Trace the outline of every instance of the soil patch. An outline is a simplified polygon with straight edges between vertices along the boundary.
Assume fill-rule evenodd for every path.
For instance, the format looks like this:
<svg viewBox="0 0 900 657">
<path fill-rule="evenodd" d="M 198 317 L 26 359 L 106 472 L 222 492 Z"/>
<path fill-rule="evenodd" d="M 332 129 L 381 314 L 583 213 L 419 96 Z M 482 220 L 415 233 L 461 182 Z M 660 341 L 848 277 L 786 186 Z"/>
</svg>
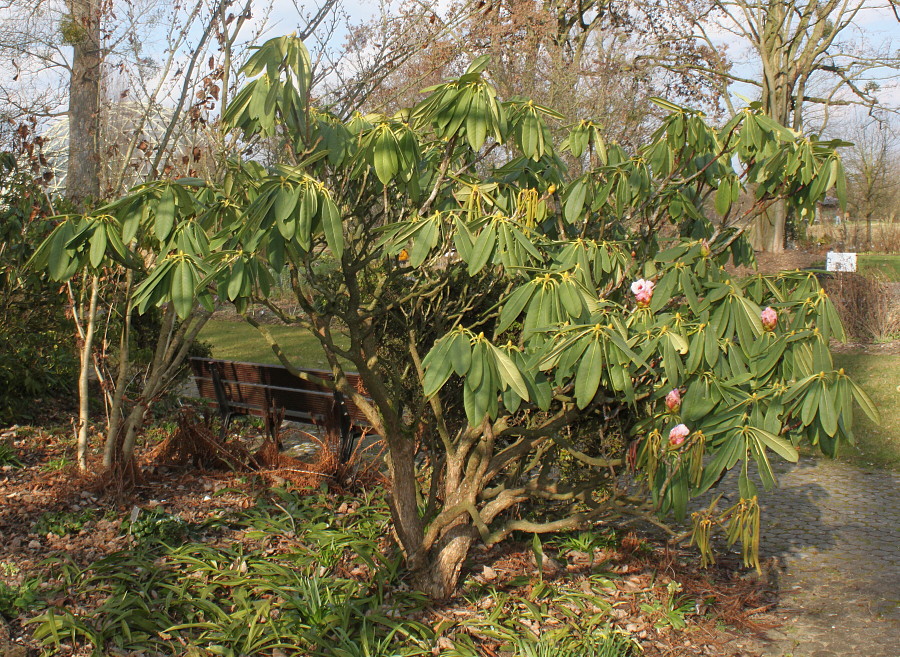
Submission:
<svg viewBox="0 0 900 657">
<path fill-rule="evenodd" d="M 486 616 L 491 606 L 490 595 L 473 594 L 486 584 L 527 599 L 536 586 L 585 586 L 602 574 L 610 584 L 595 606 L 608 611 L 610 624 L 640 641 L 645 656 L 712 655 L 733 657 L 759 654 L 749 647 L 753 637 L 777 624 L 768 613 L 776 603 L 775 592 L 766 579 L 741 568 L 735 558 L 727 556 L 715 567 L 702 571 L 694 552 L 674 550 L 651 538 L 630 533 L 615 546 L 586 553 L 545 545 L 548 560 L 539 573 L 530 544 L 507 542 L 488 550 L 475 550 L 466 568 L 460 597 L 439 606 L 423 609 L 418 620 L 430 626 Z M 21 457 L 24 468 L 4 467 L 0 472 L 0 563 L 4 564 L 3 582 L 13 587 L 35 576 L 43 579 L 36 593 L 41 605 L 63 609 L 78 604 L 77 613 L 87 613 L 103 600 L 69 600 L 58 574 L 50 575 L 44 562 L 48 557 L 80 569 L 112 552 L 129 549 L 135 539 L 121 528 L 135 508 L 175 514 L 186 523 L 198 524 L 224 513 L 239 513 L 267 494 L 267 485 L 260 477 L 194 468 L 144 465 L 142 483 L 124 497 L 114 499 L 98 493 L 91 479 L 79 476 L 71 464 L 55 470 L 53 465 L 72 452 L 71 444 L 46 431 L 27 427 L 5 432 L 5 437 Z M 10 646 L 24 655 L 36 655 L 38 647 L 24 622 L 38 613 L 35 609 L 9 621 Z M 257 547 L 244 531 L 229 535 L 211 535 L 203 539 L 211 544 L 242 542 L 248 551 Z M 489 636 L 470 635 L 485 655 L 495 655 L 499 644 Z M 530 630 L 538 635 L 561 621 L 556 611 Z M 339 514 L 353 511 L 335 495 L 333 513 Z M 676 629 L 671 619 L 684 620 L 687 626 Z M 671 600 L 671 605 L 647 602 Z M 79 648 L 72 655 L 90 654 Z"/>
</svg>

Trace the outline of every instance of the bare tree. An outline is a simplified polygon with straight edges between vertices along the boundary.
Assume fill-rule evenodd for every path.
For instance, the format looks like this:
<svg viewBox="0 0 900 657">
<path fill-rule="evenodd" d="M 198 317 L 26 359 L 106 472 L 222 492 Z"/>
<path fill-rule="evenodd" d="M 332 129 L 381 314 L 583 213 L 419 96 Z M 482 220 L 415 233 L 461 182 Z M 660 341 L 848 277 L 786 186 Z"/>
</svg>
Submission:
<svg viewBox="0 0 900 657">
<path fill-rule="evenodd" d="M 853 217 L 866 221 L 866 243 L 869 249 L 873 246 L 872 220 L 890 221 L 895 211 L 892 206 L 900 187 L 897 175 L 900 162 L 900 141 L 895 121 L 867 117 L 857 119 L 850 130 L 842 136 L 854 144 L 845 151 L 844 157 L 848 180 L 848 206 Z"/>
<path fill-rule="evenodd" d="M 340 93 L 342 114 L 359 107 L 388 114 L 417 100 L 421 89 L 462 72 L 475 57 L 490 55 L 492 79 L 503 97 L 526 96 L 543 105 L 560 108 L 566 118 L 590 117 L 602 124 L 607 137 L 628 144 L 639 143 L 652 124 L 647 97 L 662 96 L 714 111 L 719 107 L 719 87 L 695 71 L 720 65 L 707 60 L 720 57 L 719 51 L 685 38 L 693 24 L 660 0 L 640 2 L 553 0 L 503 0 L 487 3 L 454 2 L 442 7 L 403 1 L 352 31 L 337 67 L 335 91 L 356 90 L 350 95 Z M 678 73 L 666 72 L 656 64 L 660 60 L 682 64 Z"/>
<path fill-rule="evenodd" d="M 782 125 L 799 131 L 802 127 L 822 131 L 835 107 L 861 106 L 871 109 L 884 106 L 878 95 L 885 81 L 896 80 L 900 57 L 890 43 L 877 44 L 865 36 L 862 21 L 879 18 L 894 20 L 897 3 L 893 0 L 711 0 L 706 11 L 699 14 L 679 0 L 671 0 L 670 6 L 694 17 L 694 38 L 712 49 L 730 41 L 732 49 L 743 48 L 750 52 L 757 71 L 755 75 L 735 67 L 713 67 L 699 71 L 726 88 L 738 83 L 756 89 L 763 110 Z M 755 234 L 755 247 L 778 253 L 784 248 L 787 207 L 780 203 L 758 218 Z M 679 71 L 681 63 L 670 66 Z"/>
</svg>

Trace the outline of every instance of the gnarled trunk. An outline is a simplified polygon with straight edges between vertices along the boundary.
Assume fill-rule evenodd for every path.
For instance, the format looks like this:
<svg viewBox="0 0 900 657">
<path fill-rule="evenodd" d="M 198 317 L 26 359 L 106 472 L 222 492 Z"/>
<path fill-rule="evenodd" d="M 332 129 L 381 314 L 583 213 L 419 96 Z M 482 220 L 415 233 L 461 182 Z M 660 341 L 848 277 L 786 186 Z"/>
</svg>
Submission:
<svg viewBox="0 0 900 657">
<path fill-rule="evenodd" d="M 451 528 L 440 540 L 422 559 L 417 569 L 413 571 L 414 583 L 418 589 L 425 593 L 433 600 L 444 600 L 453 596 L 462 568 L 478 533 L 469 521 L 461 520 L 458 524 Z"/>
</svg>

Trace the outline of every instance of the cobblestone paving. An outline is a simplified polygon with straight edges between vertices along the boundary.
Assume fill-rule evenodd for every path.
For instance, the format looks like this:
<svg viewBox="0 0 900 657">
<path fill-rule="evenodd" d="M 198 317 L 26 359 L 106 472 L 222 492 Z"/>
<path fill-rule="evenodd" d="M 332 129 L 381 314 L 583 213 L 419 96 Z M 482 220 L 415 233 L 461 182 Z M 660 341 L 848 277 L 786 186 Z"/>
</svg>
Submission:
<svg viewBox="0 0 900 657">
<path fill-rule="evenodd" d="M 864 469 L 825 460 L 808 459 L 798 465 L 780 465 L 780 489 L 760 496 L 763 509 L 761 554 L 777 559 L 776 580 L 780 601 L 773 615 L 782 626 L 768 632 L 764 641 L 746 648 L 768 657 L 900 657 L 900 479 L 897 473 Z"/>
</svg>

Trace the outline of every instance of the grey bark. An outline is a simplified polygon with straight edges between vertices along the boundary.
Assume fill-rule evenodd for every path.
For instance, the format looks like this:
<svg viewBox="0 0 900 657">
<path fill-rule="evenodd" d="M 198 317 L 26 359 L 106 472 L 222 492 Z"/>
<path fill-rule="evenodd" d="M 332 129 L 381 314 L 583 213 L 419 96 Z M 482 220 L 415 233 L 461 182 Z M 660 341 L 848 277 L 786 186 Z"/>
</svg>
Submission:
<svg viewBox="0 0 900 657">
<path fill-rule="evenodd" d="M 100 158 L 99 147 L 101 84 L 103 56 L 100 31 L 102 10 L 99 0 L 68 0 L 69 20 L 64 23 L 64 36 L 73 46 L 73 54 L 69 93 L 69 125 L 68 168 L 66 178 L 66 196 L 80 206 L 100 196 Z"/>
</svg>

